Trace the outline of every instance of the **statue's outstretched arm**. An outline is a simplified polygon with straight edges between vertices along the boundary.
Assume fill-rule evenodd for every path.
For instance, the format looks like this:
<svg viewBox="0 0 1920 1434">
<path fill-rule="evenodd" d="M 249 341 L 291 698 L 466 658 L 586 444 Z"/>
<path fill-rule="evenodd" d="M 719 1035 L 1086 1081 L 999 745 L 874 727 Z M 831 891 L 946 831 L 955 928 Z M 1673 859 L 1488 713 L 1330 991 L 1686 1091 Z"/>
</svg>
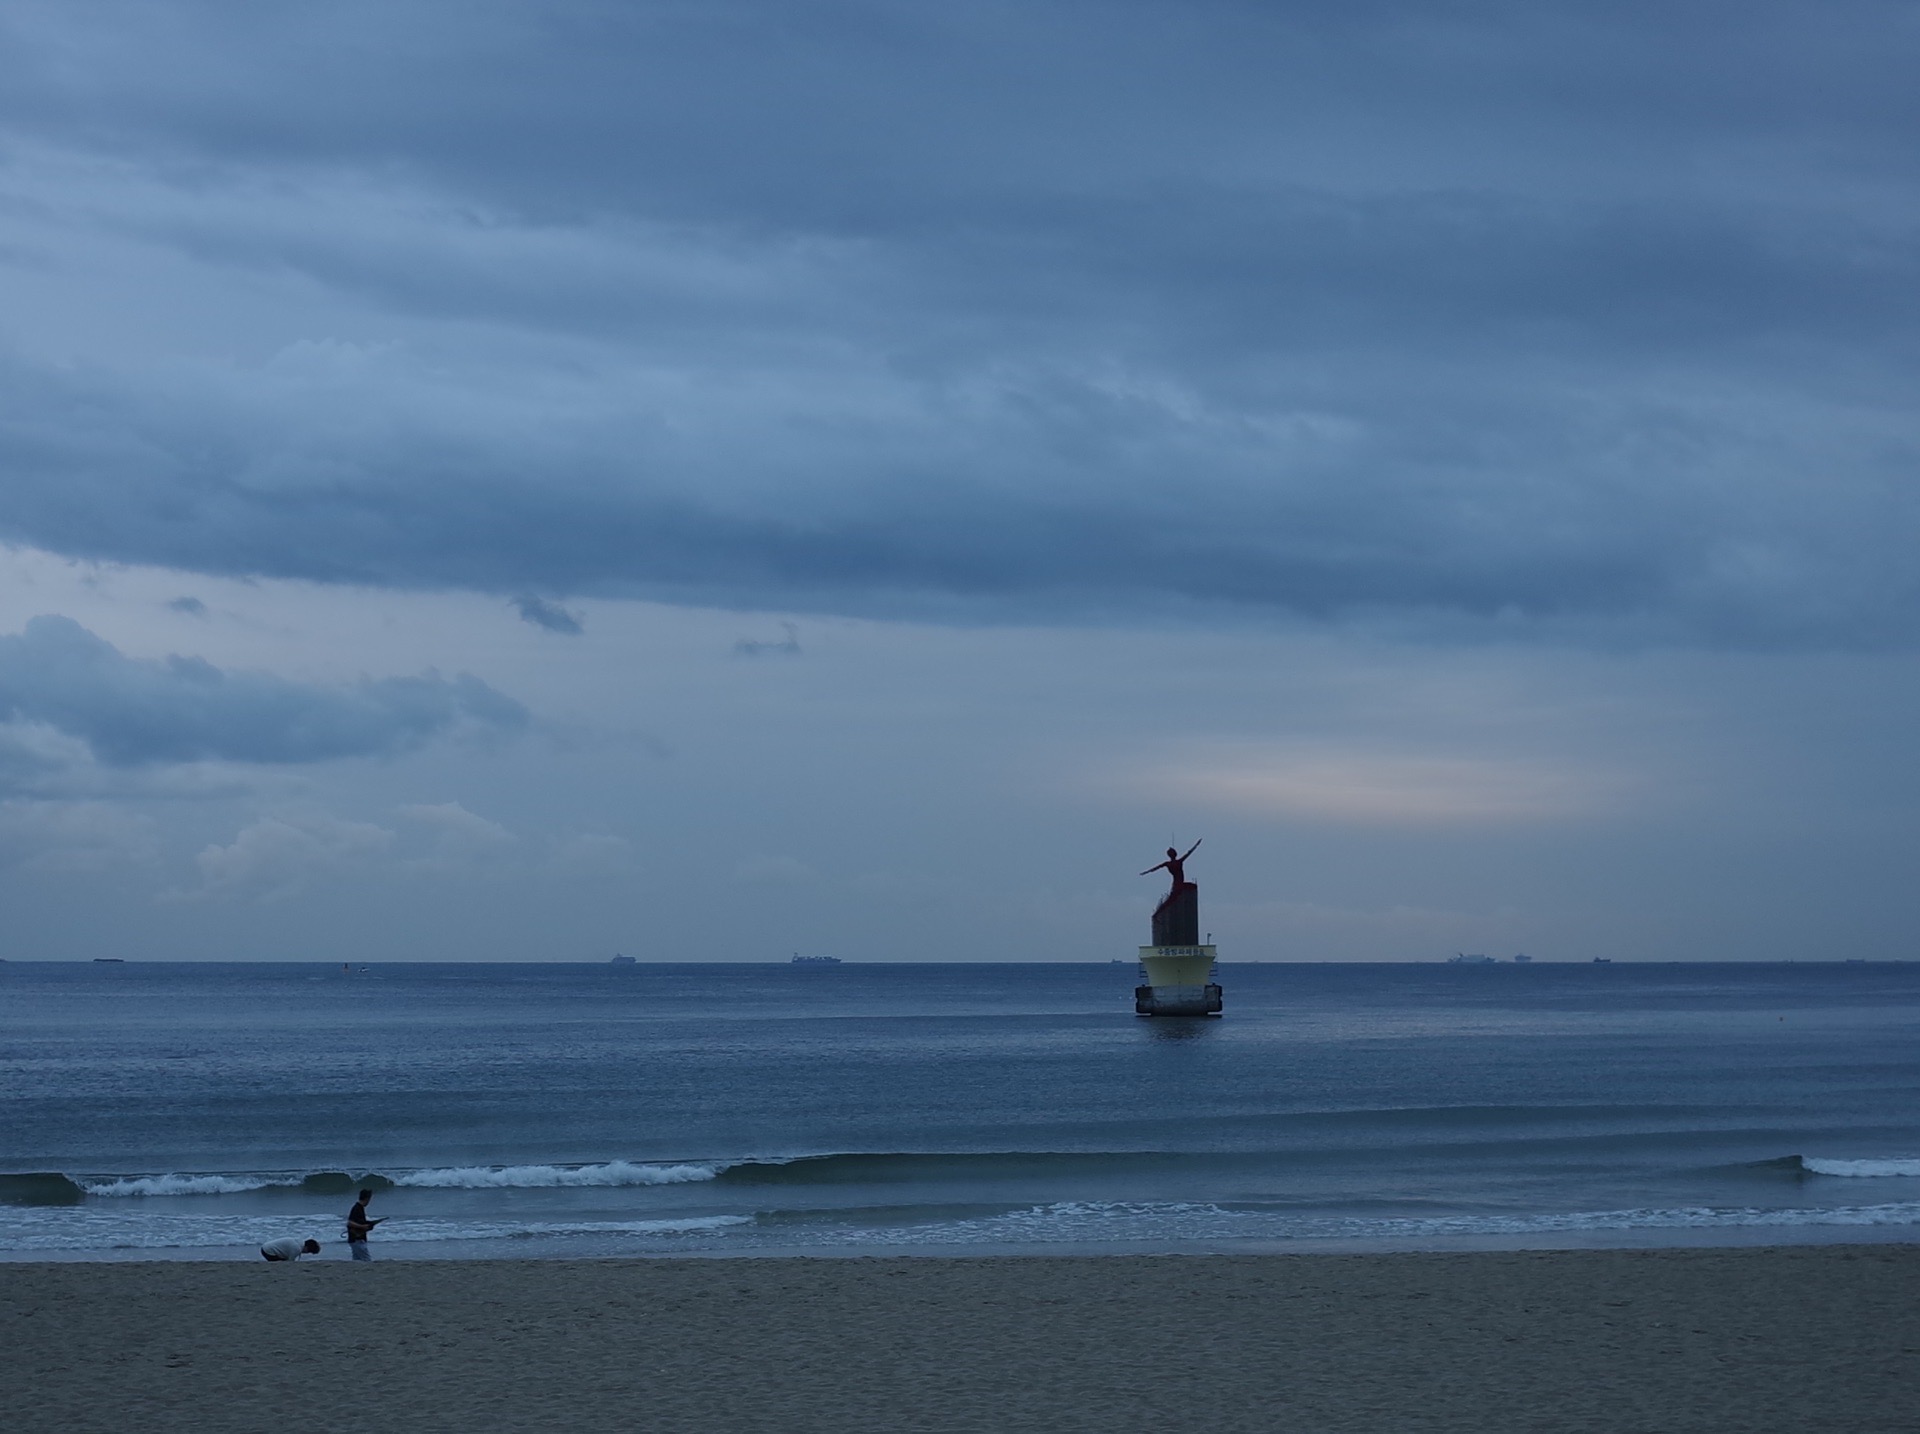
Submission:
<svg viewBox="0 0 1920 1434">
<path fill-rule="evenodd" d="M 1183 861 L 1190 857 L 1200 844 L 1202 839 L 1197 839 L 1195 843 L 1187 851 L 1179 860 Z"/>
</svg>

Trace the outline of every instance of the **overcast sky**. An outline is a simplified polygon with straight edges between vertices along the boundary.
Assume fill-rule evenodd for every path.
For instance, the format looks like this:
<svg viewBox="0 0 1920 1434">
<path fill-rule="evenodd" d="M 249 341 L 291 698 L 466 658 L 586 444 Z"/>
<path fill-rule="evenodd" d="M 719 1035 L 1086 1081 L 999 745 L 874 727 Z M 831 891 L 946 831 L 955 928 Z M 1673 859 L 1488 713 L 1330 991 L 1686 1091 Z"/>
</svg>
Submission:
<svg viewBox="0 0 1920 1434">
<path fill-rule="evenodd" d="M 1132 955 L 1162 881 L 1133 874 L 1198 836 L 1203 920 L 1228 960 L 1434 960 L 1461 950 L 1549 960 L 1920 957 L 1920 483 L 1920 8 L 1893 0 L 1641 4 L 980 0 L 341 0 L 324 6 L 196 0 L 0 0 L 0 944 L 9 958 L 346 959 L 1099 959 Z"/>
</svg>

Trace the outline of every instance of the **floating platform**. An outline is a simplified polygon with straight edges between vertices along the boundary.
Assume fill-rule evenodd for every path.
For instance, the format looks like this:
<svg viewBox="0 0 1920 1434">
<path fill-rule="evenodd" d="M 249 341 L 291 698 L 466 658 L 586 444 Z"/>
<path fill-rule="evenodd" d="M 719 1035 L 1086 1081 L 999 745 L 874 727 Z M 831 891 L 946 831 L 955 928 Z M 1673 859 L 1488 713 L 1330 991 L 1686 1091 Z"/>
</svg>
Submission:
<svg viewBox="0 0 1920 1434">
<path fill-rule="evenodd" d="M 1139 961 L 1146 974 L 1146 983 L 1135 988 L 1135 1013 L 1142 1016 L 1218 1016 L 1222 1009 L 1222 988 L 1211 980 L 1217 949 L 1211 944 L 1140 946 Z"/>
</svg>

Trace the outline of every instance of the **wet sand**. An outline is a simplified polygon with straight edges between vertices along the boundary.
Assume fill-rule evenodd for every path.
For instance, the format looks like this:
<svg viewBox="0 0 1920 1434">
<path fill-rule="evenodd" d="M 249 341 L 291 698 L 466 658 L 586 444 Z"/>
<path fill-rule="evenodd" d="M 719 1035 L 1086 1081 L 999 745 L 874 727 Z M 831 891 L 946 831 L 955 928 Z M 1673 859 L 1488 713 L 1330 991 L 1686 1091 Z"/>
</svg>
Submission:
<svg viewBox="0 0 1920 1434">
<path fill-rule="evenodd" d="M 1920 1245 L 1859 1245 L 1776 1249 L 1090 1258 L 347 1262 L 336 1247 L 316 1263 L 0 1264 L 0 1409 L 12 1434 L 107 1431 L 646 1431 L 650 1434 L 914 1434 L 918 1431 L 1157 1431 L 1389 1431 L 1908 1434 L 1920 1429 Z"/>
</svg>

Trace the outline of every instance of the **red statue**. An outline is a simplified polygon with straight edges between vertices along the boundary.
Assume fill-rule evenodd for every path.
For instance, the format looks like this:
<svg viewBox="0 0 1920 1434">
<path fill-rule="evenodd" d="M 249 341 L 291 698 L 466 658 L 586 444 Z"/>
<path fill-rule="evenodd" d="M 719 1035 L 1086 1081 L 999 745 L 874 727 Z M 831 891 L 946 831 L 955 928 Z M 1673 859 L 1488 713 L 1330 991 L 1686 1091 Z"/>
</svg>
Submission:
<svg viewBox="0 0 1920 1434">
<path fill-rule="evenodd" d="M 1154 871 L 1164 869 L 1169 872 L 1172 884 L 1169 894 L 1169 898 L 1178 893 L 1181 887 L 1187 884 L 1184 874 L 1184 862 L 1202 842 L 1198 840 L 1183 854 L 1178 853 L 1172 846 L 1167 849 L 1167 860 L 1143 871 L 1141 875 L 1150 874 Z"/>
</svg>

